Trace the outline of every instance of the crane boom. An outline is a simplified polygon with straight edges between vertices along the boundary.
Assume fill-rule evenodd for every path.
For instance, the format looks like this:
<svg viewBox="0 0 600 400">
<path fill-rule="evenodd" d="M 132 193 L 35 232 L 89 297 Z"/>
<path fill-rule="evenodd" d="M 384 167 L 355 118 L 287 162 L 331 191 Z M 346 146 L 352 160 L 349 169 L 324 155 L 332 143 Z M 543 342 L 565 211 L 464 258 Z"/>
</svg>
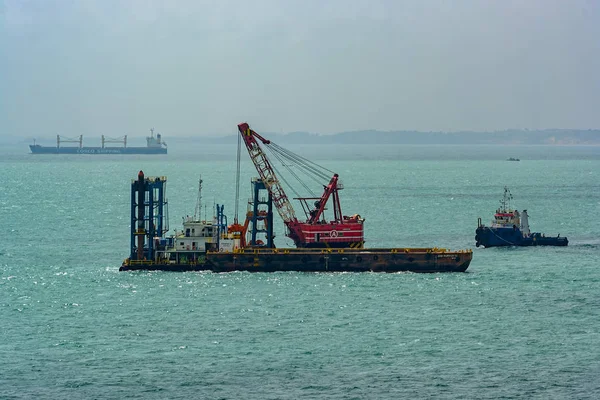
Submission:
<svg viewBox="0 0 600 400">
<path fill-rule="evenodd" d="M 237 126 L 248 150 L 250 157 L 258 172 L 260 177 L 271 193 L 273 202 L 285 224 L 297 222 L 295 212 L 284 190 L 276 176 L 274 170 L 265 154 L 256 139 L 257 139 L 266 144 L 270 142 L 251 129 L 247 123 L 242 123 Z"/>
</svg>

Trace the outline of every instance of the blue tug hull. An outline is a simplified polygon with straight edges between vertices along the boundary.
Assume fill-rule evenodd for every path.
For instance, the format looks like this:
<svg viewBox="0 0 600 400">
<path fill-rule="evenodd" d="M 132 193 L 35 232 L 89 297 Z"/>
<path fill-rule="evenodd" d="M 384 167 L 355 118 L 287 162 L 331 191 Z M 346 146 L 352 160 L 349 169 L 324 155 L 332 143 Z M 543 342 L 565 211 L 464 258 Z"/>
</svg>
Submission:
<svg viewBox="0 0 600 400">
<path fill-rule="evenodd" d="M 476 246 L 492 247 L 509 246 L 568 246 L 568 238 L 559 236 L 553 237 L 547 237 L 540 233 L 532 233 L 525 237 L 518 227 L 493 227 L 481 226 L 476 229 Z"/>
</svg>

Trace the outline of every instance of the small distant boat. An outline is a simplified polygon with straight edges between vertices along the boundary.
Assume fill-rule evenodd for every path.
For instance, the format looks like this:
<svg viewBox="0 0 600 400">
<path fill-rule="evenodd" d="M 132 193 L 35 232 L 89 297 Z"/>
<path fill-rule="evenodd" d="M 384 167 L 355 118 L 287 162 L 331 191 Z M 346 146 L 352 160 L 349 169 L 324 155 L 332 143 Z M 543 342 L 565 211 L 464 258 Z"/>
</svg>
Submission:
<svg viewBox="0 0 600 400">
<path fill-rule="evenodd" d="M 520 160 L 519 158 L 515 158 L 511 157 L 506 160 L 508 161 L 520 161 Z"/>
<path fill-rule="evenodd" d="M 568 238 L 559 236 L 553 237 L 548 237 L 544 234 L 530 232 L 527 210 L 520 211 L 510 209 L 510 200 L 512 200 L 512 196 L 508 188 L 504 187 L 504 198 L 500 201 L 501 207 L 496 210 L 491 226 L 482 225 L 481 218 L 478 219 L 478 225 L 475 238 L 477 247 L 481 246 L 488 247 L 511 246 L 568 246 Z"/>
</svg>

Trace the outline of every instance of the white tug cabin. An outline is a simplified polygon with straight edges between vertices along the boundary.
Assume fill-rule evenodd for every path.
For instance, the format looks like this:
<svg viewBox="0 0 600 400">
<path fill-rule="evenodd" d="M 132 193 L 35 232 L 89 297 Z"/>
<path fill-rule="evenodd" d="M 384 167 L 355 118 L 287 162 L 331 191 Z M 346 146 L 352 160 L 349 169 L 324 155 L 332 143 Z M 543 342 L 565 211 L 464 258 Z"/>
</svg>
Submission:
<svg viewBox="0 0 600 400">
<path fill-rule="evenodd" d="M 497 209 L 491 226 L 494 228 L 519 228 L 524 236 L 529 236 L 530 233 L 527 210 L 523 210 L 520 214 L 518 210 L 514 210 L 510 208 L 510 202 L 512 199 L 512 195 L 507 187 L 505 185 L 503 199 L 500 201 L 501 207 Z"/>
</svg>

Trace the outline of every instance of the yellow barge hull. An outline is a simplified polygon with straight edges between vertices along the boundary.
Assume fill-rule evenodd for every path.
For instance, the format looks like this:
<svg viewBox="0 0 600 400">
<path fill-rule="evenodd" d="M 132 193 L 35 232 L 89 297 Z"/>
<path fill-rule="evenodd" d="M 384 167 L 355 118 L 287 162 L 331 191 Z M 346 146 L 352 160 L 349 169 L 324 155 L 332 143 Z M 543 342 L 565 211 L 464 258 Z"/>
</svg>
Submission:
<svg viewBox="0 0 600 400">
<path fill-rule="evenodd" d="M 120 271 L 142 270 L 195 271 L 229 272 L 236 271 L 263 272 L 297 271 L 302 272 L 409 272 L 426 273 L 449 272 L 465 272 L 469 266 L 473 255 L 471 250 L 450 251 L 437 248 L 417 248 L 327 249 L 257 249 L 252 248 L 228 252 L 208 252 L 201 258 L 193 262 L 176 264 L 165 261 L 137 261 L 125 260 Z"/>
</svg>

